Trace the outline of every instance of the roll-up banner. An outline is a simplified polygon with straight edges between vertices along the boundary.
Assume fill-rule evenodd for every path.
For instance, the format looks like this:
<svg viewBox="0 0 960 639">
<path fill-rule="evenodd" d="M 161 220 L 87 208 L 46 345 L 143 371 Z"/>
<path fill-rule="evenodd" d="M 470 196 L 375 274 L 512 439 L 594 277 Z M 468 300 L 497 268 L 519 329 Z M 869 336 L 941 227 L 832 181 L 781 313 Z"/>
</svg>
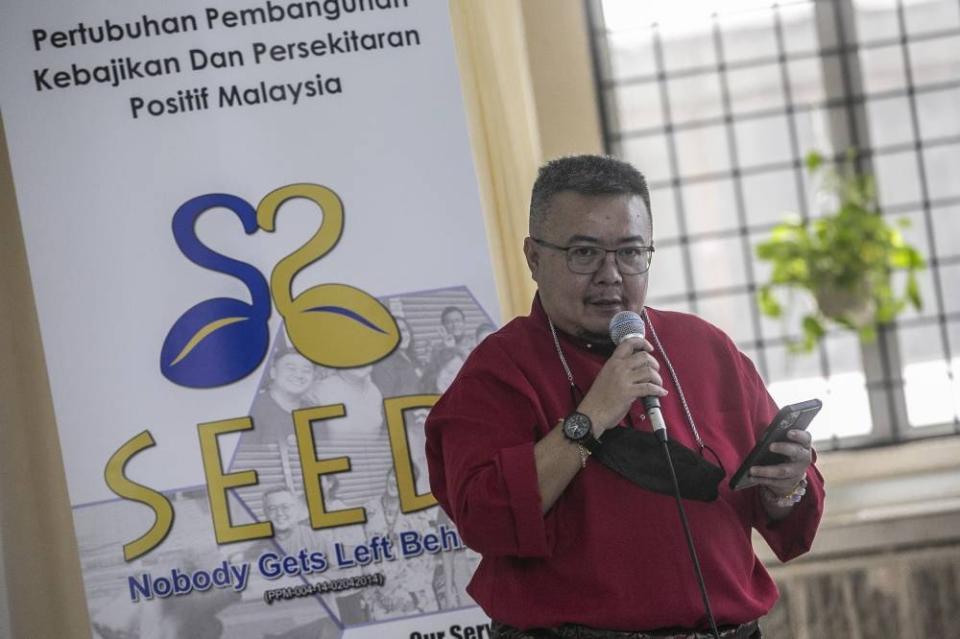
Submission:
<svg viewBox="0 0 960 639">
<path fill-rule="evenodd" d="M 464 591 L 477 560 L 430 494 L 424 455 L 423 418 L 499 314 L 459 84 L 447 3 L 433 0 L 126 0 L 5 2 L 0 29 L 0 97 L 73 513 L 94 638 L 486 637 L 488 621 Z"/>
</svg>

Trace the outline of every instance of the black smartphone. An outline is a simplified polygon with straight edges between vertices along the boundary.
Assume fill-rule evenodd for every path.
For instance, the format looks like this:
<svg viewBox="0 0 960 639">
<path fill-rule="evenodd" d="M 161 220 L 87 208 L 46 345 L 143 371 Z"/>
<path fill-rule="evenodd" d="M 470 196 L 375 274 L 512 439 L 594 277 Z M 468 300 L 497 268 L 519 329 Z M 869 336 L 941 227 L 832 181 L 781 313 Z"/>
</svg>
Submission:
<svg viewBox="0 0 960 639">
<path fill-rule="evenodd" d="M 770 445 L 776 442 L 786 440 L 788 431 L 792 429 L 806 429 L 814 417 L 822 407 L 822 403 L 818 398 L 788 405 L 780 409 L 754 448 L 747 456 L 732 478 L 729 485 L 734 490 L 740 490 L 753 486 L 756 482 L 749 474 L 749 470 L 752 466 L 765 465 L 775 465 L 788 461 L 787 457 L 769 450 Z"/>
</svg>

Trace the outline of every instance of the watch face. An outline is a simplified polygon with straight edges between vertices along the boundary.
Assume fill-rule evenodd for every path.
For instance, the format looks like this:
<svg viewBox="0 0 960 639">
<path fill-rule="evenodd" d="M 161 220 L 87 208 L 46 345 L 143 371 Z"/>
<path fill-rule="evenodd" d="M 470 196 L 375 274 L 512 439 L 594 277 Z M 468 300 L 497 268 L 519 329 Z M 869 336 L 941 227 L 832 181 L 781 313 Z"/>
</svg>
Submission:
<svg viewBox="0 0 960 639">
<path fill-rule="evenodd" d="M 584 439 L 590 433 L 592 426 L 590 419 L 582 413 L 574 412 L 565 419 L 563 428 L 566 436 L 570 439 L 577 441 Z"/>
</svg>

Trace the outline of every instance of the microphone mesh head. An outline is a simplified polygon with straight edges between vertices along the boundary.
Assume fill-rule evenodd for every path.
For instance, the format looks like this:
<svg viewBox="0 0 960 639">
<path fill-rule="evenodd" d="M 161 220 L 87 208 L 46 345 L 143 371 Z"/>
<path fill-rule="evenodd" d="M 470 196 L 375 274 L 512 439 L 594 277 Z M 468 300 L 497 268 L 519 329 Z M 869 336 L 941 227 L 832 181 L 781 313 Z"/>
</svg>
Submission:
<svg viewBox="0 0 960 639">
<path fill-rule="evenodd" d="M 609 326 L 610 337 L 614 344 L 619 345 L 629 335 L 644 337 L 645 333 L 645 326 L 643 320 L 637 313 L 630 311 L 621 311 L 614 316 L 611 320 Z"/>
</svg>

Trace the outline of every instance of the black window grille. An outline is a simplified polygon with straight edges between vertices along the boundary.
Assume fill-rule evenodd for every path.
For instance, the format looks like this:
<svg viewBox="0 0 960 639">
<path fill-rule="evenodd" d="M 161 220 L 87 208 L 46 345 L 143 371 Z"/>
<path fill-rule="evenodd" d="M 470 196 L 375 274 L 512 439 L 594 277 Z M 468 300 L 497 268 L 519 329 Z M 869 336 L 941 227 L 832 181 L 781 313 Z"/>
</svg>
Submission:
<svg viewBox="0 0 960 639">
<path fill-rule="evenodd" d="M 694 2 L 678 20 L 658 20 L 676 1 L 587 0 L 607 152 L 631 161 L 649 177 L 658 250 L 647 299 L 651 306 L 697 313 L 723 328 L 755 362 L 779 403 L 821 396 L 826 409 L 813 428 L 821 446 L 852 447 L 960 431 L 960 0 L 812 0 L 760 3 L 744 0 L 713 2 L 709 14 L 697 15 Z M 816 149 L 838 163 L 853 148 L 860 168 L 876 175 L 883 215 L 911 221 L 904 234 L 928 259 L 929 269 L 921 275 L 924 310 L 906 313 L 873 344 L 863 344 L 849 332 L 833 329 L 813 355 L 789 354 L 788 341 L 798 338 L 798 320 L 811 303 L 798 295 L 785 322 L 762 317 L 755 302 L 756 289 L 768 276 L 768 267 L 755 259 L 755 247 L 789 211 L 808 219 L 820 215 L 822 192 L 804 170 L 804 155 Z"/>
</svg>

